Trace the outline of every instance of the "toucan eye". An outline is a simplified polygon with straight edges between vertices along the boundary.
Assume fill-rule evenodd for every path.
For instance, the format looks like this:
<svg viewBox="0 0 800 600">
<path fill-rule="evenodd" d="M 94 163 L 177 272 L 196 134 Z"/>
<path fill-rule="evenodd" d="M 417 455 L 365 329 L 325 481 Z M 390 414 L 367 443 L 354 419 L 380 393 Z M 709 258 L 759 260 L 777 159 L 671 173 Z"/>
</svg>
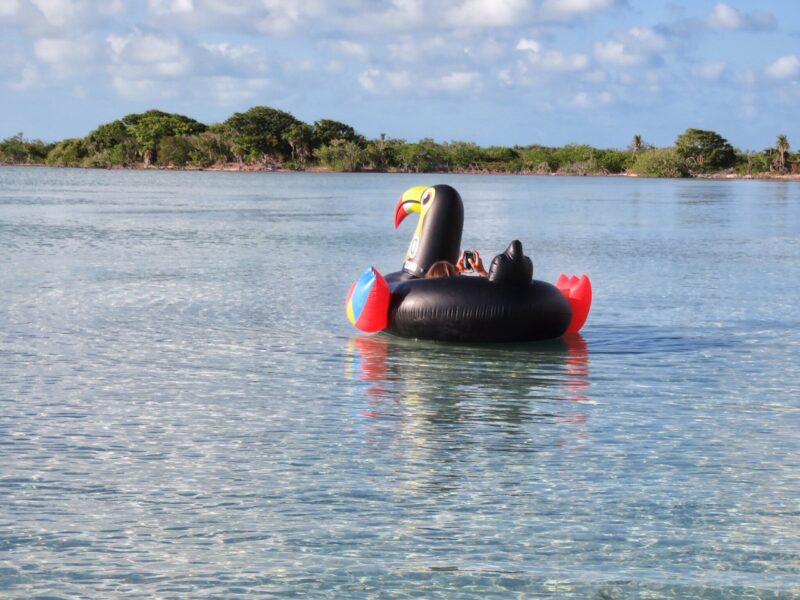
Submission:
<svg viewBox="0 0 800 600">
<path fill-rule="evenodd" d="M 423 206 L 426 206 L 430 200 L 432 196 L 430 193 L 426 193 L 423 197 L 421 202 Z"/>
</svg>

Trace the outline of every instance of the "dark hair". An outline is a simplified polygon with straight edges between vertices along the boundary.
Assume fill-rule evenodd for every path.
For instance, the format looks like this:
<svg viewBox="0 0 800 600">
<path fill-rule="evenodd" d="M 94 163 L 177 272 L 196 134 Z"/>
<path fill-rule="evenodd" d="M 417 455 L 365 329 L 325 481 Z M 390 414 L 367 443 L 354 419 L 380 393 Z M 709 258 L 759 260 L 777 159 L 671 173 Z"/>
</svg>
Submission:
<svg viewBox="0 0 800 600">
<path fill-rule="evenodd" d="M 451 262 L 444 260 L 435 262 L 431 265 L 426 274 L 426 278 L 450 277 L 458 275 L 458 272 L 455 266 Z"/>
</svg>

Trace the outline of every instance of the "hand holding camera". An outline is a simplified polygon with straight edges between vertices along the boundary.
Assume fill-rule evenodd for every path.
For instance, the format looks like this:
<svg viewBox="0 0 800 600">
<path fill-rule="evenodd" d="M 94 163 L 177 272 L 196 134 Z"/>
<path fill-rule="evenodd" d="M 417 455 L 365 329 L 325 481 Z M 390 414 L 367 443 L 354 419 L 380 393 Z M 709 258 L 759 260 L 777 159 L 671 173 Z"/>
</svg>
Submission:
<svg viewBox="0 0 800 600">
<path fill-rule="evenodd" d="M 487 275 L 478 251 L 473 249 L 473 250 L 463 250 L 456 265 L 459 273 L 473 272 L 479 275 L 483 276 Z"/>
<path fill-rule="evenodd" d="M 476 257 L 476 253 L 470 250 L 463 251 L 463 259 L 462 263 L 463 267 L 463 270 L 468 271 L 472 271 L 474 267 L 471 263 L 475 261 Z"/>
</svg>

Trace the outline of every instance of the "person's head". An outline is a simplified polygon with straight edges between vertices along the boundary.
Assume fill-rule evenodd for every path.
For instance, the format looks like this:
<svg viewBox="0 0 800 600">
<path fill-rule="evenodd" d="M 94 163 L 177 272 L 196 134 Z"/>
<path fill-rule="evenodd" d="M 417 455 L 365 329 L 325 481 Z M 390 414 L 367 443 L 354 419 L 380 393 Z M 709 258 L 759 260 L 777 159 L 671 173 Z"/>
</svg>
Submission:
<svg viewBox="0 0 800 600">
<path fill-rule="evenodd" d="M 426 278 L 430 278 L 449 277 L 458 275 L 458 271 L 454 265 L 448 261 L 443 260 L 433 263 L 426 273 Z"/>
</svg>

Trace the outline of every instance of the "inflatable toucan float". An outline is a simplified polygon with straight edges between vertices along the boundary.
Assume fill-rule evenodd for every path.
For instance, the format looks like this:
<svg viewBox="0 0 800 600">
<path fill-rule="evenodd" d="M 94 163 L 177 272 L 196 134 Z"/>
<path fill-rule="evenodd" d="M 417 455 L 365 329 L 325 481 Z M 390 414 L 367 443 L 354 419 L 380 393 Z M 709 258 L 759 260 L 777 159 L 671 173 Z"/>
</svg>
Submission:
<svg viewBox="0 0 800 600">
<path fill-rule="evenodd" d="M 386 331 L 404 337 L 461 342 L 505 342 L 553 339 L 579 330 L 586 320 L 591 306 L 592 292 L 589 278 L 561 275 L 555 285 L 532 279 L 533 265 L 519 241 L 512 241 L 506 251 L 493 259 L 487 277 L 463 276 L 425 278 L 427 271 L 435 262 L 444 260 L 454 264 L 459 256 L 464 216 L 463 202 L 458 192 L 448 185 L 412 187 L 400 197 L 395 210 L 395 229 L 411 213 L 419 213 L 419 220 L 400 271 L 383 276 L 372 266 L 351 287 L 346 304 L 347 315 L 353 325 L 365 332 Z"/>
</svg>

